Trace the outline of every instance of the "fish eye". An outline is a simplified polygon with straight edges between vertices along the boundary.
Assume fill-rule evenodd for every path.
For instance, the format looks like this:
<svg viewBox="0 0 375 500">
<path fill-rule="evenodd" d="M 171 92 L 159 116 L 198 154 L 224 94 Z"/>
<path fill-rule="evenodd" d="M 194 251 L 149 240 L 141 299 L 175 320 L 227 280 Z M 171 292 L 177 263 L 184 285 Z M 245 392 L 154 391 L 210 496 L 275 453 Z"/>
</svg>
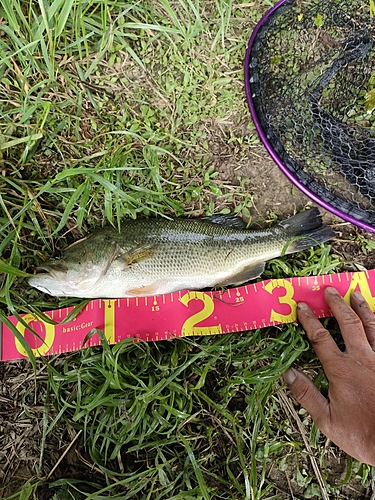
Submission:
<svg viewBox="0 0 375 500">
<path fill-rule="evenodd" d="M 56 251 L 52 254 L 51 259 L 58 260 L 60 260 L 63 256 L 63 252 L 58 250 Z"/>
</svg>

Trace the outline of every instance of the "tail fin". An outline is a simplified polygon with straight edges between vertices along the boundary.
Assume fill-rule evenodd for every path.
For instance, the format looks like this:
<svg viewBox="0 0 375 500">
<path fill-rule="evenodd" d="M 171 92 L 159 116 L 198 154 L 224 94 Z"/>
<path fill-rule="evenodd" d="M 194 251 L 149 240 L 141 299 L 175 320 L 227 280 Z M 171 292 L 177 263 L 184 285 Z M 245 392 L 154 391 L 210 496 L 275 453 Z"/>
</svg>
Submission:
<svg viewBox="0 0 375 500">
<path fill-rule="evenodd" d="M 336 236 L 335 232 L 328 226 L 322 226 L 322 218 L 317 207 L 304 212 L 298 214 L 283 221 L 279 224 L 287 233 L 291 239 L 290 243 L 287 247 L 285 253 L 288 254 L 301 251 L 332 239 Z"/>
</svg>

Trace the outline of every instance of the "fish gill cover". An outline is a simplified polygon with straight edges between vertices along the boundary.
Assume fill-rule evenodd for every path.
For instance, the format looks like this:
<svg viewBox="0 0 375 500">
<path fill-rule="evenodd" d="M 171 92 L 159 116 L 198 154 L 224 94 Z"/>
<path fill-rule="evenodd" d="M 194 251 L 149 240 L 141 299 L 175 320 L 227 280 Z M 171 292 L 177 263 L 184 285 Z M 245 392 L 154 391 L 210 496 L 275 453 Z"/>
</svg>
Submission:
<svg viewBox="0 0 375 500">
<path fill-rule="evenodd" d="M 280 2 L 266 14 L 255 30 L 250 40 L 245 63 L 245 80 L 249 106 L 261 137 L 275 161 L 295 184 L 321 205 L 344 218 L 371 231 L 375 231 L 375 23 L 372 0 L 288 0 Z"/>
</svg>

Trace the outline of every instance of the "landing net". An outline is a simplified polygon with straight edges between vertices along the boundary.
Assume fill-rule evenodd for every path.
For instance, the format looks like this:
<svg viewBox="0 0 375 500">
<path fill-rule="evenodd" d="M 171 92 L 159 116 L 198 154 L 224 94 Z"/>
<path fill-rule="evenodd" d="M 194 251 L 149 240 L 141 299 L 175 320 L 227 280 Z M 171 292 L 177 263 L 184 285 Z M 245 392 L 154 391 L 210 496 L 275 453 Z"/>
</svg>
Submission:
<svg viewBox="0 0 375 500">
<path fill-rule="evenodd" d="M 245 62 L 245 80 L 248 102 L 261 139 L 276 162 L 288 177 L 303 191 L 322 206 L 351 222 L 375 233 L 375 19 L 370 11 L 370 0 L 283 0 L 266 14 L 256 28 L 250 40 Z"/>
</svg>

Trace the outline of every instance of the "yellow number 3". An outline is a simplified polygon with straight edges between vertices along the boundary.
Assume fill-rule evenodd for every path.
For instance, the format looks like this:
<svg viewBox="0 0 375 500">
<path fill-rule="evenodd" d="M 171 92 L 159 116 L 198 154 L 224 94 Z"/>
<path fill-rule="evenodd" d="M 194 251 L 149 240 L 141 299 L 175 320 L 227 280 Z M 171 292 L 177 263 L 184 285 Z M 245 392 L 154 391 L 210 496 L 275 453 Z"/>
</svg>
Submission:
<svg viewBox="0 0 375 500">
<path fill-rule="evenodd" d="M 286 315 L 278 313 L 273 309 L 271 310 L 270 321 L 274 321 L 278 322 L 287 323 L 295 321 L 297 316 L 296 313 L 297 308 L 297 304 L 295 300 L 293 300 L 294 290 L 293 285 L 288 281 L 283 279 L 271 280 L 265 287 L 265 289 L 268 293 L 272 294 L 275 288 L 283 287 L 285 290 L 285 295 L 278 297 L 279 304 L 288 304 L 290 308 L 290 313 Z"/>
<path fill-rule="evenodd" d="M 195 326 L 199 322 L 203 321 L 213 314 L 214 310 L 214 303 L 212 298 L 208 295 L 202 292 L 188 292 L 179 299 L 186 307 L 191 300 L 197 299 L 203 302 L 203 309 L 200 311 L 194 314 L 185 321 L 182 327 L 182 336 L 197 335 L 205 335 L 222 334 L 222 329 L 221 324 L 213 326 L 203 326 L 199 327 Z"/>
</svg>

